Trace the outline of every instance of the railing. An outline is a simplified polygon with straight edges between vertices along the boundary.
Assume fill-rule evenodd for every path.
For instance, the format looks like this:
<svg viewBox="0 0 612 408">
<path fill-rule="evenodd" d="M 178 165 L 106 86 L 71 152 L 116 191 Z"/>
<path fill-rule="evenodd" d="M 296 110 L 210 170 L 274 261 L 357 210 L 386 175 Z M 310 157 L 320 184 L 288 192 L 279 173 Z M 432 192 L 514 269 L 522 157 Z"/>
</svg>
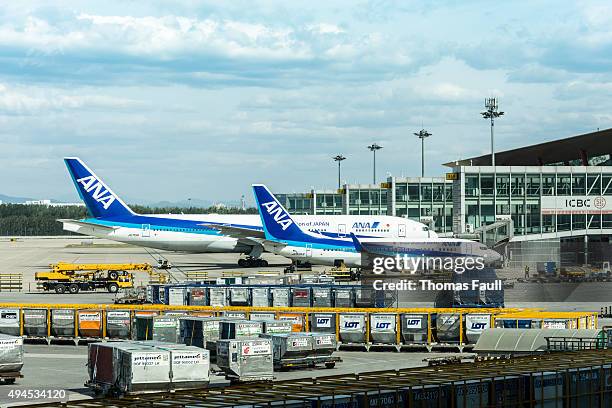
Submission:
<svg viewBox="0 0 612 408">
<path fill-rule="evenodd" d="M 548 351 L 569 351 L 592 350 L 598 350 L 607 348 L 607 343 L 603 337 L 591 338 L 560 337 L 546 337 Z"/>
<path fill-rule="evenodd" d="M 5 291 L 11 292 L 15 291 L 18 292 L 22 291 L 23 281 L 23 275 L 20 273 L 0 273 L 0 292 Z"/>
</svg>

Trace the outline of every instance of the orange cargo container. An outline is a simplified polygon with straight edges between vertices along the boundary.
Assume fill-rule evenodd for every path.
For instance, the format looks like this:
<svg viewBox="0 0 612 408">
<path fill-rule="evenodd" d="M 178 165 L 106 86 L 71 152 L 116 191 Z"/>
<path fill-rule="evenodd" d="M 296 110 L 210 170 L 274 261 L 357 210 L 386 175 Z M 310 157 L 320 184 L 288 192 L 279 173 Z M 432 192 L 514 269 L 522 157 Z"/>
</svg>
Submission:
<svg viewBox="0 0 612 408">
<path fill-rule="evenodd" d="M 78 324 L 78 335 L 81 337 L 92 337 L 96 338 L 102 336 L 102 312 L 99 310 L 80 310 L 77 312 Z"/>
<path fill-rule="evenodd" d="M 288 320 L 292 322 L 292 332 L 300 332 L 304 331 L 304 325 L 305 313 L 298 313 L 278 312 L 278 320 Z"/>
</svg>

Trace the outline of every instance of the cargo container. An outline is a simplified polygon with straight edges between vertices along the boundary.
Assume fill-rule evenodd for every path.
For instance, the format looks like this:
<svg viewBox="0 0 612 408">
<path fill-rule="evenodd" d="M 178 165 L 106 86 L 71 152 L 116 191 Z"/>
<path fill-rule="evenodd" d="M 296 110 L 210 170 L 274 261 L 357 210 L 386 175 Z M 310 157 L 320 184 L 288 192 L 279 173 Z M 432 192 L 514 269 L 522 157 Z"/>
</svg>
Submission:
<svg viewBox="0 0 612 408">
<path fill-rule="evenodd" d="M 16 336 L 20 336 L 20 330 L 21 316 L 19 308 L 4 308 L 0 310 L 0 334 L 4 334 Z"/>
<path fill-rule="evenodd" d="M 522 399 L 519 392 L 520 386 L 520 377 L 516 376 L 507 376 L 503 377 L 495 377 L 492 379 L 491 398 L 490 396 L 492 406 L 498 408 L 513 406 L 519 406 Z"/>
<path fill-rule="evenodd" d="M 271 288 L 272 298 L 272 307 L 290 307 L 290 292 L 289 288 Z"/>
<path fill-rule="evenodd" d="M 275 320 L 276 314 L 277 313 L 271 312 L 252 312 L 248 315 L 250 320 L 265 321 L 271 321 Z"/>
<path fill-rule="evenodd" d="M 366 343 L 366 324 L 365 319 L 366 317 L 364 313 L 340 313 L 339 318 L 339 339 L 342 344 L 356 344 L 361 345 Z"/>
<path fill-rule="evenodd" d="M 354 293 L 352 288 L 333 288 L 334 302 L 334 307 L 339 308 L 350 308 L 355 307 Z"/>
<path fill-rule="evenodd" d="M 86 385 L 102 393 L 110 393 L 117 395 L 135 393 L 145 391 L 168 391 L 168 390 L 205 387 L 209 380 L 209 357 L 207 351 L 193 347 L 181 345 L 165 345 L 145 342 L 126 342 L 95 343 L 89 344 L 88 357 L 88 368 L 90 380 Z"/>
<path fill-rule="evenodd" d="M 375 303 L 375 292 L 373 288 L 368 288 L 356 287 L 354 290 L 355 296 L 355 307 L 362 308 L 369 308 L 374 307 Z"/>
<path fill-rule="evenodd" d="M 78 337 L 98 338 L 102 336 L 102 312 L 99 310 L 77 310 L 78 333 Z"/>
<path fill-rule="evenodd" d="M 230 321 L 224 321 L 220 322 L 220 339 L 236 339 L 257 337 L 263 333 L 263 322 L 247 320 L 232 320 Z"/>
<path fill-rule="evenodd" d="M 251 306 L 256 307 L 270 307 L 270 287 L 253 287 L 250 289 L 251 293 Z"/>
<path fill-rule="evenodd" d="M 92 343 L 88 344 L 88 364 L 89 380 L 86 385 L 103 394 L 109 393 L 116 395 L 145 391 L 158 391 L 170 389 L 169 375 L 170 369 L 170 356 L 168 351 L 158 350 L 151 347 L 126 341 L 126 342 Z"/>
<path fill-rule="evenodd" d="M 428 342 L 428 331 L 429 327 L 428 322 L 428 314 L 400 314 L 401 334 L 402 344 L 424 344 Z"/>
<path fill-rule="evenodd" d="M 460 334 L 461 320 L 459 314 L 438 314 L 436 317 L 436 335 L 438 342 L 443 343 L 458 343 L 460 339 Z"/>
<path fill-rule="evenodd" d="M 466 314 L 464 328 L 465 326 L 465 333 L 464 342 L 475 344 L 480 336 L 484 330 L 491 328 L 491 314 Z"/>
<path fill-rule="evenodd" d="M 166 296 L 167 302 L 165 303 L 169 305 L 182 306 L 188 304 L 188 288 L 182 287 L 174 287 L 170 286 L 166 288 Z"/>
<path fill-rule="evenodd" d="M 228 303 L 227 298 L 227 289 L 223 287 L 211 287 L 208 289 L 209 293 L 209 298 L 210 306 L 215 307 L 220 307 L 227 306 Z"/>
<path fill-rule="evenodd" d="M 215 317 L 215 313 L 214 312 L 200 311 L 191 311 L 185 316 L 204 317 Z"/>
<path fill-rule="evenodd" d="M 335 334 L 329 333 L 311 332 L 313 333 L 302 333 L 310 335 L 313 339 L 313 355 L 316 357 L 331 357 L 333 353 L 337 348 L 337 343 Z"/>
<path fill-rule="evenodd" d="M 217 344 L 217 365 L 225 374 L 226 378 L 233 382 L 266 381 L 272 381 L 274 377 L 273 374 L 273 364 L 272 345 L 270 339 L 244 339 L 240 340 L 219 340 Z"/>
<path fill-rule="evenodd" d="M 332 296 L 332 291 L 331 287 L 316 287 L 316 286 L 312 288 L 312 307 L 333 307 Z"/>
<path fill-rule="evenodd" d="M 304 322 L 305 315 L 304 313 L 300 313 L 278 312 L 278 320 L 288 320 L 292 322 L 292 331 L 297 332 L 304 331 L 304 327 L 305 321 Z"/>
<path fill-rule="evenodd" d="M 161 304 L 166 304 L 166 297 L 165 295 L 166 291 L 165 289 L 166 285 L 159 285 L 158 288 L 158 303 Z"/>
<path fill-rule="evenodd" d="M 64 337 L 75 338 L 75 309 L 52 309 L 51 312 L 51 331 L 50 329 L 51 336 L 60 337 Z"/>
<path fill-rule="evenodd" d="M 453 407 L 460 408 L 485 407 L 489 405 L 489 392 L 490 384 L 489 380 L 477 381 L 479 380 L 468 380 L 464 381 L 458 381 L 453 383 L 454 389 L 455 403 Z"/>
<path fill-rule="evenodd" d="M 211 356 L 216 355 L 216 344 L 220 336 L 220 322 L 228 320 L 225 318 L 215 318 L 184 317 L 179 319 L 180 333 L 181 343 L 199 347 L 209 350 Z"/>
<path fill-rule="evenodd" d="M 309 287 L 295 287 L 291 289 L 291 305 L 294 307 L 310 307 L 312 303 L 311 302 L 312 289 Z"/>
<path fill-rule="evenodd" d="M 558 372 L 540 372 L 522 375 L 523 382 L 522 387 L 527 399 L 533 401 L 531 406 L 540 407 L 563 407 L 564 383 L 562 374 Z"/>
<path fill-rule="evenodd" d="M 291 333 L 293 328 L 293 324 L 291 321 L 283 320 L 264 320 L 263 323 L 263 333 L 268 334 L 274 334 Z"/>
<path fill-rule="evenodd" d="M 12 336 L 4 334 L 0 334 L 0 379 L 6 383 L 14 383 L 17 378 L 21 377 L 20 372 L 23 366 L 23 339 L 20 337 Z"/>
<path fill-rule="evenodd" d="M 150 340 L 163 341 L 172 343 L 176 343 L 180 342 L 179 325 L 179 317 L 165 316 L 139 316 L 135 318 L 134 334 L 135 333 L 134 340 Z"/>
<path fill-rule="evenodd" d="M 393 389 L 389 390 L 379 389 L 357 394 L 355 397 L 356 405 L 358 407 L 380 408 L 387 407 L 404 407 L 405 393 L 399 389 L 395 390 Z"/>
<path fill-rule="evenodd" d="M 272 340 L 273 356 L 275 364 L 278 364 L 284 360 L 290 360 L 305 359 L 313 355 L 313 338 L 307 333 L 289 333 L 287 334 L 274 334 L 262 335 L 262 338 L 266 338 Z"/>
<path fill-rule="evenodd" d="M 110 310 L 106 312 L 106 337 L 113 339 L 129 339 L 131 336 L 131 320 L 130 311 L 124 310 Z"/>
<path fill-rule="evenodd" d="M 245 287 L 230 287 L 229 290 L 229 302 L 230 306 L 249 306 L 250 304 L 249 292 L 249 288 Z"/>
<path fill-rule="evenodd" d="M 203 287 L 191 287 L 188 289 L 189 293 L 188 297 L 189 299 L 188 304 L 192 306 L 208 306 L 208 293 L 207 288 Z"/>
<path fill-rule="evenodd" d="M 404 389 L 405 399 L 408 402 L 407 406 L 417 408 L 429 408 L 448 407 L 452 406 L 451 401 L 451 387 L 446 384 L 442 384 L 438 385 L 420 385 L 414 386 Z"/>
<path fill-rule="evenodd" d="M 336 333 L 336 313 L 313 313 L 309 315 L 310 323 L 309 321 L 310 331 L 314 332 L 327 333 Z"/>
<path fill-rule="evenodd" d="M 377 313 L 369 315 L 370 321 L 370 334 L 369 338 L 371 343 L 378 344 L 388 345 L 397 343 L 397 333 L 396 314 L 381 314 Z"/>
</svg>

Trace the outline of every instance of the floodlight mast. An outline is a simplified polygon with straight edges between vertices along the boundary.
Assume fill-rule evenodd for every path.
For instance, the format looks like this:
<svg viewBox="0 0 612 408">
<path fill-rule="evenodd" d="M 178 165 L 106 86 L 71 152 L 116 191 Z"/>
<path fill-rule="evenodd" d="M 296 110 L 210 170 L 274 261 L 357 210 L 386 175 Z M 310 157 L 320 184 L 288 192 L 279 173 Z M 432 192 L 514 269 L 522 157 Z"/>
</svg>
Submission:
<svg viewBox="0 0 612 408">
<path fill-rule="evenodd" d="M 491 148 L 491 165 L 495 167 L 495 160 L 494 137 L 494 119 L 504 115 L 504 111 L 498 111 L 498 102 L 497 98 L 485 98 L 485 111 L 480 113 L 484 119 L 490 119 Z"/>
<path fill-rule="evenodd" d="M 433 135 L 426 130 L 422 128 L 418 133 L 414 133 L 414 135 L 421 139 L 422 155 L 422 163 L 421 167 L 422 169 L 422 173 L 421 177 L 424 177 L 425 167 L 425 159 L 424 146 L 424 142 L 426 138 L 431 136 Z"/>
<path fill-rule="evenodd" d="M 376 151 L 381 149 L 384 148 L 376 143 L 372 143 L 374 144 L 367 146 L 367 148 L 373 152 L 373 184 L 376 184 Z"/>
</svg>

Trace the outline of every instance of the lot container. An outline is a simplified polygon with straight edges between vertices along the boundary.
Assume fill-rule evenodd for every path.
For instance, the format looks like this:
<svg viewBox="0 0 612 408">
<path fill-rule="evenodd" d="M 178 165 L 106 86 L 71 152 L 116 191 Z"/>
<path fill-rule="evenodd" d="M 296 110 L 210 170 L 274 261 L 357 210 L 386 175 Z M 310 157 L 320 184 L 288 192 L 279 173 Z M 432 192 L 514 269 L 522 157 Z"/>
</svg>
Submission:
<svg viewBox="0 0 612 408">
<path fill-rule="evenodd" d="M 428 342 L 428 315 L 424 314 L 401 314 L 400 318 L 401 328 L 401 336 L 403 344 L 423 344 Z"/>
<path fill-rule="evenodd" d="M 308 316 L 310 320 L 309 324 L 311 332 L 328 333 L 336 333 L 336 313 L 313 313 Z"/>
<path fill-rule="evenodd" d="M 0 334 L 0 373 L 19 373 L 23 365 L 23 338 L 4 334 Z"/>
<path fill-rule="evenodd" d="M 222 321 L 220 324 L 220 339 L 235 339 L 257 337 L 263 332 L 263 322 L 247 320 L 233 320 L 231 321 Z"/>
<path fill-rule="evenodd" d="M 51 335 L 58 337 L 75 337 L 75 309 L 51 309 Z"/>
<path fill-rule="evenodd" d="M 129 339 L 131 335 L 131 320 L 130 311 L 124 310 L 108 310 L 106 313 L 106 335 L 108 338 L 123 339 Z"/>
<path fill-rule="evenodd" d="M 316 286 L 312 288 L 312 307 L 333 307 L 332 296 L 332 291 L 331 287 L 316 287 Z"/>
<path fill-rule="evenodd" d="M 273 380 L 273 365 L 272 344 L 270 339 L 243 339 L 239 340 L 219 340 L 217 347 L 217 365 L 225 374 L 228 379 L 235 381 L 245 382 L 252 381 L 269 381 Z"/>
<path fill-rule="evenodd" d="M 304 313 L 300 313 L 278 312 L 278 320 L 287 320 L 292 322 L 292 332 L 299 332 L 304 331 L 304 326 L 305 320 L 304 322 L 305 315 Z"/>
<path fill-rule="evenodd" d="M 23 333 L 25 336 L 38 337 L 46 337 L 48 334 L 48 309 L 23 309 Z"/>
<path fill-rule="evenodd" d="M 366 341 L 366 334 L 365 313 L 340 313 L 339 318 L 339 337 L 342 344 L 364 344 Z"/>
<path fill-rule="evenodd" d="M 166 292 L 167 304 L 170 305 L 180 306 L 188 304 L 188 294 L 189 296 L 188 288 L 182 287 L 175 287 L 169 286 L 171 287 L 167 287 Z"/>
<path fill-rule="evenodd" d="M 465 314 L 465 336 L 468 342 L 474 344 L 478 341 L 478 339 L 484 330 L 491 328 L 490 322 L 491 320 L 491 314 Z"/>
<path fill-rule="evenodd" d="M 227 297 L 227 289 L 223 287 L 209 287 L 209 298 L 210 306 L 216 307 L 220 307 L 227 306 L 228 302 Z"/>
<path fill-rule="evenodd" d="M 396 314 L 380 314 L 370 314 L 370 342 L 376 344 L 393 344 L 397 343 L 396 318 Z"/>
<path fill-rule="evenodd" d="M 88 337 L 97 338 L 102 336 L 102 312 L 99 310 L 77 310 L 78 333 L 79 337 Z"/>
<path fill-rule="evenodd" d="M 276 313 L 272 312 L 251 312 L 249 315 L 249 319 L 251 320 L 266 321 L 271 321 L 275 320 Z"/>
<path fill-rule="evenodd" d="M 272 307 L 290 307 L 290 289 L 287 287 L 283 287 L 279 288 L 271 288 L 272 298 Z"/>
<path fill-rule="evenodd" d="M 251 297 L 251 306 L 256 307 L 270 307 L 270 287 L 250 287 Z"/>
<path fill-rule="evenodd" d="M 19 308 L 4 308 L 0 310 L 0 334 L 4 334 L 16 336 L 20 336 L 20 330 L 21 316 Z"/>
<path fill-rule="evenodd" d="M 232 306 L 247 306 L 250 304 L 249 291 L 249 287 L 230 287 L 229 290 L 229 304 Z"/>
<path fill-rule="evenodd" d="M 208 306 L 208 293 L 207 288 L 203 287 L 190 287 L 188 290 L 189 294 L 188 295 L 188 304 L 192 306 Z"/>
<path fill-rule="evenodd" d="M 436 320 L 436 330 L 438 342 L 443 343 L 454 343 L 459 342 L 460 338 L 460 330 L 461 322 L 459 314 L 438 314 Z"/>
<path fill-rule="evenodd" d="M 274 334 L 291 333 L 293 330 L 293 322 L 286 320 L 264 320 L 263 323 L 263 333 L 268 334 Z"/>
<path fill-rule="evenodd" d="M 311 302 L 312 288 L 308 287 L 295 287 L 291 289 L 291 305 L 294 307 L 311 307 Z"/>
<path fill-rule="evenodd" d="M 334 302 L 334 307 L 339 308 L 350 308 L 355 307 L 354 293 L 352 288 L 333 288 Z"/>
</svg>

